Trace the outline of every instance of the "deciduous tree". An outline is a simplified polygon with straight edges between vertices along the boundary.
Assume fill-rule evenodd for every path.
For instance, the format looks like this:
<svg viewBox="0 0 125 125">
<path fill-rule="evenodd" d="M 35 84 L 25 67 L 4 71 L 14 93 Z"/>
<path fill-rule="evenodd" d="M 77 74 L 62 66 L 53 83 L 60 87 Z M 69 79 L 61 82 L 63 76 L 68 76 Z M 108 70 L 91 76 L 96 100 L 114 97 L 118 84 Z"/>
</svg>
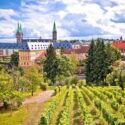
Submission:
<svg viewBox="0 0 125 125">
<path fill-rule="evenodd" d="M 39 71 L 36 66 L 32 66 L 28 68 L 25 70 L 25 72 L 24 76 L 26 77 L 29 82 L 29 89 L 31 92 L 32 97 L 34 93 L 35 92 L 37 87 L 40 86 L 41 82 L 42 82 L 42 78 L 43 78 L 41 73 Z"/>
</svg>

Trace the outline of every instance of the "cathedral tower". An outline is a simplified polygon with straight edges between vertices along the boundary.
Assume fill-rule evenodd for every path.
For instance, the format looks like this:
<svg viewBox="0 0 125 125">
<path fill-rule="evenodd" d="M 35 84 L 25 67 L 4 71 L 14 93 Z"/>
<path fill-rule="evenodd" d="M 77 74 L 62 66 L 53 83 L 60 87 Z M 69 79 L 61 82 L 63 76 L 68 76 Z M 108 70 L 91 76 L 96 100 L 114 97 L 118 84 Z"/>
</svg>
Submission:
<svg viewBox="0 0 125 125">
<path fill-rule="evenodd" d="M 56 26 L 55 22 L 54 22 L 52 36 L 53 34 L 53 36 L 52 40 L 55 41 L 57 40 L 57 33 Z"/>
<path fill-rule="evenodd" d="M 23 38 L 23 34 L 22 27 L 20 23 L 18 23 L 17 32 L 16 30 L 16 35 L 17 43 L 21 43 Z"/>
</svg>

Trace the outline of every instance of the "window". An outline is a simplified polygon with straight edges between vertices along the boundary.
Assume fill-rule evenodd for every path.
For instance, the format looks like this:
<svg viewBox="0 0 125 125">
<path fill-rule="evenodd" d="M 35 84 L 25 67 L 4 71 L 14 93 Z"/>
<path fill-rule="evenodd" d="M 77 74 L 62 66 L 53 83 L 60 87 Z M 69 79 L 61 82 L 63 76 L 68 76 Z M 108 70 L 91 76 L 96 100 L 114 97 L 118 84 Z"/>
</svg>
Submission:
<svg viewBox="0 0 125 125">
<path fill-rule="evenodd" d="M 0 50 L 0 55 L 3 55 L 3 50 Z"/>
<path fill-rule="evenodd" d="M 6 55 L 10 54 L 9 53 L 7 49 L 6 51 Z"/>
</svg>

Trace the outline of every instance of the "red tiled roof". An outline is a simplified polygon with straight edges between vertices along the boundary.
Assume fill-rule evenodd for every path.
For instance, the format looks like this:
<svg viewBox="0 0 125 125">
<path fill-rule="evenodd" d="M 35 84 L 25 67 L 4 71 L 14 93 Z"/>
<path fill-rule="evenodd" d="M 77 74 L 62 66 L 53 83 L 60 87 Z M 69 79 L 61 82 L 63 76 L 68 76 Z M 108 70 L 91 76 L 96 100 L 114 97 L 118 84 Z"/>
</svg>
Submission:
<svg viewBox="0 0 125 125">
<path fill-rule="evenodd" d="M 112 45 L 117 48 L 122 52 L 125 52 L 125 41 L 120 41 L 118 42 L 113 42 Z"/>
<path fill-rule="evenodd" d="M 125 49 L 125 42 L 121 41 L 123 42 L 113 42 L 112 45 L 119 49 Z"/>
<path fill-rule="evenodd" d="M 39 60 L 44 57 L 45 57 L 46 52 L 45 51 L 41 51 L 36 57 L 35 60 Z"/>
<path fill-rule="evenodd" d="M 89 46 L 81 46 L 80 48 L 76 49 L 64 49 L 64 52 L 62 53 L 66 54 L 77 53 L 75 54 L 87 53 L 89 49 Z"/>
</svg>

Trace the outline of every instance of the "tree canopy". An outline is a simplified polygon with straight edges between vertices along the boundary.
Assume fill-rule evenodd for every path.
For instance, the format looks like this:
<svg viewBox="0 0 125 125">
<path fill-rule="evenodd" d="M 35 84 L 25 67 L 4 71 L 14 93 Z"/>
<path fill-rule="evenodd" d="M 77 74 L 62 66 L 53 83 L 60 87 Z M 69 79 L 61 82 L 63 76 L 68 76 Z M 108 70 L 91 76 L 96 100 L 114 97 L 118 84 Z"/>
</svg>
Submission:
<svg viewBox="0 0 125 125">
<path fill-rule="evenodd" d="M 87 83 L 93 84 L 94 82 L 97 85 L 104 85 L 104 81 L 106 76 L 110 71 L 111 70 L 110 67 L 114 62 L 121 58 L 121 55 L 118 49 L 115 48 L 109 44 L 106 45 L 102 39 L 97 39 L 96 41 L 92 40 L 91 43 L 87 58 L 86 63 L 86 79 Z"/>
<path fill-rule="evenodd" d="M 19 53 L 18 52 L 14 52 L 11 56 L 10 62 L 11 66 L 13 66 L 18 67 L 19 59 Z"/>
<path fill-rule="evenodd" d="M 36 66 L 32 66 L 30 67 L 25 70 L 25 74 L 24 75 L 25 77 L 29 82 L 28 81 L 29 85 L 29 89 L 31 92 L 32 97 L 33 95 L 36 90 L 36 89 L 41 83 L 43 79 L 41 72 L 40 73 Z"/>
<path fill-rule="evenodd" d="M 54 48 L 51 44 L 47 50 L 46 56 L 46 60 L 45 58 L 43 65 L 43 69 L 45 76 L 48 79 L 46 80 L 50 80 L 52 84 L 55 84 L 57 80 L 58 81 L 62 80 L 65 78 L 63 77 L 68 77 L 73 74 L 76 64 L 76 61 L 73 61 L 73 62 L 65 56 L 63 55 L 57 56 Z"/>
</svg>

